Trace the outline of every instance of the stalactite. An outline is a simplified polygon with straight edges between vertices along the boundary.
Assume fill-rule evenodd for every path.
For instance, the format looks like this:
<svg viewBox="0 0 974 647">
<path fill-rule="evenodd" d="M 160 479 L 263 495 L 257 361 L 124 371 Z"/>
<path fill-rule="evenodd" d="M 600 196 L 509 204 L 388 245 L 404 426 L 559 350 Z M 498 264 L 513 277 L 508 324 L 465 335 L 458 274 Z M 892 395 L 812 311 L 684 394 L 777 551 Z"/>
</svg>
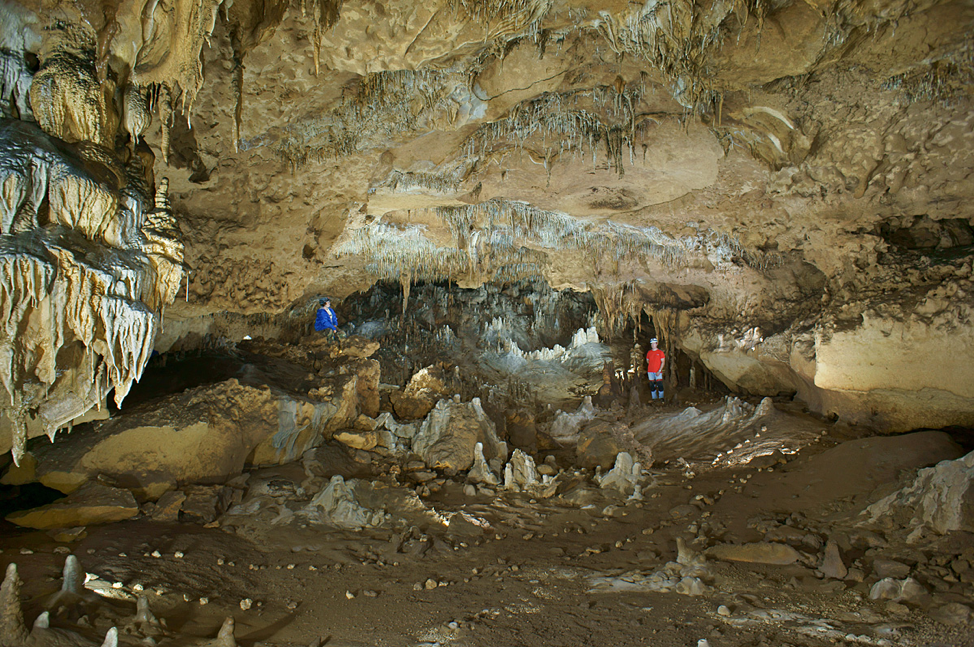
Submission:
<svg viewBox="0 0 974 647">
<path fill-rule="evenodd" d="M 470 95 L 470 76 L 462 69 L 429 70 L 399 70 L 374 73 L 363 77 L 356 90 L 348 93 L 335 110 L 314 118 L 292 124 L 285 129 L 285 135 L 276 147 L 277 153 L 293 166 L 352 154 L 376 140 L 385 141 L 415 130 L 432 115 L 445 111 L 453 104 L 456 93 Z"/>
<path fill-rule="evenodd" d="M 0 49 L 0 117 L 29 120 L 33 118 L 29 94 L 33 76 L 28 66 L 23 53 L 4 49 Z"/>
<path fill-rule="evenodd" d="M 412 271 L 408 271 L 401 275 L 400 280 L 403 296 L 402 315 L 403 321 L 406 316 L 411 285 L 412 285 Z"/>
<path fill-rule="evenodd" d="M 118 179 L 130 182 L 117 190 L 90 175 L 64 144 L 56 146 L 33 125 L 7 121 L 0 129 L 4 163 L 0 167 L 0 186 L 7 188 L 0 203 L 3 226 L 0 251 L 0 381 L 7 396 L 0 399 L 0 408 L 11 428 L 14 461 L 20 462 L 29 410 L 34 421 L 49 436 L 101 402 L 109 388 L 115 388 L 115 401 L 120 404 L 149 359 L 156 328 L 156 310 L 173 300 L 181 279 L 182 250 L 163 180 L 155 197 L 155 208 L 144 214 L 151 198 L 138 160 Z M 46 204 L 49 220 L 58 227 L 42 227 L 34 211 Z M 69 346 L 75 350 L 62 356 L 58 351 Z"/>
<path fill-rule="evenodd" d="M 550 92 L 518 104 L 502 119 L 484 124 L 464 142 L 463 149 L 469 157 L 484 158 L 500 147 L 511 147 L 519 151 L 530 141 L 543 148 L 545 160 L 567 153 L 576 156 L 590 151 L 594 163 L 598 146 L 604 146 L 608 164 L 620 174 L 624 172 L 622 161 L 623 149 L 629 149 L 631 160 L 636 132 L 636 115 L 633 108 L 645 90 L 641 82 L 629 86 L 623 85 L 621 93 L 613 86 L 600 86 L 592 90 L 579 90 L 563 93 Z M 587 101 L 607 114 L 605 118 L 586 107 Z"/>
<path fill-rule="evenodd" d="M 169 87 L 164 84 L 159 87 L 157 101 L 159 112 L 161 131 L 161 142 L 160 147 L 163 160 L 168 165 L 170 146 L 170 131 L 173 112 L 172 97 Z"/>
<path fill-rule="evenodd" d="M 310 1 L 314 28 L 312 36 L 313 56 L 316 77 L 320 72 L 320 55 L 321 41 L 323 33 L 338 20 L 343 0 L 302 0 L 302 14 L 307 15 L 307 5 Z"/>
<path fill-rule="evenodd" d="M 240 131 L 242 116 L 243 94 L 243 82 L 244 66 L 241 58 L 235 54 L 232 81 L 232 91 L 234 99 L 234 112 L 232 126 L 232 135 L 234 151 L 239 153 L 239 143 L 241 135 Z"/>
</svg>

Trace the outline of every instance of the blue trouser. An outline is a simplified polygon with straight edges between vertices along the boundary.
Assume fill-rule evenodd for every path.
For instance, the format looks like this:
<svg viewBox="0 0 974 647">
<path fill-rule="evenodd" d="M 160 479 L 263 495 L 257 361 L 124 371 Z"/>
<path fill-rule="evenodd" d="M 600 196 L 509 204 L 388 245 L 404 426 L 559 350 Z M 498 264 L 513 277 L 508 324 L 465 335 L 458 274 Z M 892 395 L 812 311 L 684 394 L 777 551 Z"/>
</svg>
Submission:
<svg viewBox="0 0 974 647">
<path fill-rule="evenodd" d="M 653 399 L 663 399 L 664 395 L 663 379 L 663 375 L 660 371 L 656 373 L 652 372 L 648 372 L 648 376 L 652 398 Z"/>
</svg>

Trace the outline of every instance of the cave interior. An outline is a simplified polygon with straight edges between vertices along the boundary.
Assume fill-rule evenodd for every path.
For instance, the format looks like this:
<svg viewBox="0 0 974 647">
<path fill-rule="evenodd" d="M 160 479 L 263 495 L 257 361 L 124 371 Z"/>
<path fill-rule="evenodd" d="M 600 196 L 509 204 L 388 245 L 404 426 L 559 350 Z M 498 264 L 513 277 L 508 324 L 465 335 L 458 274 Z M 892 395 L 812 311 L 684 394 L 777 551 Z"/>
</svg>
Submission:
<svg viewBox="0 0 974 647">
<path fill-rule="evenodd" d="M 974 3 L 964 0 L 0 0 L 0 567 L 0 647 L 179 647 L 603 645 L 729 647 L 974 646 Z M 326 300 L 338 321 L 333 330 L 320 324 Z"/>
</svg>

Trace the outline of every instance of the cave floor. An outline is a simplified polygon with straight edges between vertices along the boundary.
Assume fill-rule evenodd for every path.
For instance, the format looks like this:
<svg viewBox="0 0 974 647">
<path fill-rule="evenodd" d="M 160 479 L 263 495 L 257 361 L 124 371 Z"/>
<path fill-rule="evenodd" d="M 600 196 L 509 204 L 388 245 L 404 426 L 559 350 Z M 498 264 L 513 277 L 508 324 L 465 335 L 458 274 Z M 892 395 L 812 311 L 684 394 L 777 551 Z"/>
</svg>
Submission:
<svg viewBox="0 0 974 647">
<path fill-rule="evenodd" d="M 73 608 L 52 609 L 52 624 L 77 629 L 79 617 L 87 614 L 94 638 L 112 624 L 123 627 L 121 644 L 144 644 L 131 626 L 132 594 L 144 589 L 155 615 L 166 623 L 155 635 L 159 645 L 197 645 L 214 636 L 226 616 L 234 616 L 239 645 L 664 645 L 752 646 L 861 644 L 882 645 L 974 645 L 969 624 L 946 621 L 935 610 L 951 602 L 972 605 L 970 577 L 938 579 L 930 574 L 974 545 L 965 532 L 930 539 L 920 546 L 907 545 L 901 534 L 858 531 L 848 519 L 866 503 L 865 485 L 894 469 L 904 446 L 921 457 L 929 444 L 929 434 L 902 435 L 899 447 L 884 453 L 884 439 L 832 434 L 773 465 L 690 471 L 685 466 L 657 469 L 642 501 L 601 499 L 566 505 L 561 497 L 537 500 L 524 493 L 501 492 L 493 496 L 465 496 L 461 483 L 450 481 L 424 499 L 428 507 L 444 513 L 463 510 L 474 523 L 416 529 L 325 530 L 309 527 L 266 527 L 257 532 L 225 524 L 159 523 L 141 519 L 87 529 L 87 535 L 73 544 L 56 543 L 49 534 L 3 526 L 0 541 L 2 562 L 17 561 L 25 583 L 25 613 L 29 624 L 60 586 L 60 570 L 68 549 L 79 557 L 86 572 L 118 587 L 110 591 L 128 600 L 90 597 Z M 908 601 L 871 600 L 867 566 L 882 556 L 905 562 L 934 595 Z M 793 543 L 801 559 L 786 566 L 705 558 L 697 552 L 710 543 L 759 541 L 770 533 Z M 838 537 L 850 575 L 842 580 L 822 576 L 821 543 Z M 692 571 L 702 586 L 690 595 L 671 585 Z M 820 478 L 821 456 L 828 451 L 835 478 Z M 669 578 L 667 593 L 651 589 Z M 678 557 L 678 536 L 688 548 Z"/>
</svg>

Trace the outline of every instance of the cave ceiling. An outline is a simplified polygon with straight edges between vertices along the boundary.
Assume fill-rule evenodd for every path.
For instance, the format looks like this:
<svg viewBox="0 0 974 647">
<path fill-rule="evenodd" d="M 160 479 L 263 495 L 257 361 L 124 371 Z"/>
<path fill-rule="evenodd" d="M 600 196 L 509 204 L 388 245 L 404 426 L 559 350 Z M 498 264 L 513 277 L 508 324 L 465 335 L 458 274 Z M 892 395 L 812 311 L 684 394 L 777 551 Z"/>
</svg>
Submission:
<svg viewBox="0 0 974 647">
<path fill-rule="evenodd" d="M 305 0 L 107 0 L 78 2 L 2 0 L 2 113 L 83 159 L 88 172 L 121 178 L 113 192 L 138 183 L 142 204 L 167 177 L 169 195 L 157 199 L 175 218 L 182 247 L 167 254 L 185 273 L 167 274 L 159 296 L 140 301 L 178 331 L 219 312 L 274 316 L 328 293 L 338 300 L 377 282 L 453 281 L 463 287 L 541 277 L 554 287 L 591 291 L 609 328 L 648 312 L 662 331 L 733 387 L 750 393 L 798 392 L 822 411 L 851 406 L 867 419 L 903 393 L 933 392 L 914 416 L 893 414 L 901 428 L 923 421 L 958 422 L 974 397 L 974 374 L 956 358 L 974 350 L 970 291 L 974 154 L 974 4 L 958 0 L 652 1 L 520 0 L 400 2 Z M 24 233 L 18 189 L 4 178 L 4 237 Z M 903 349 L 932 355 L 939 366 L 903 383 Z M 867 375 L 850 373 L 850 364 L 877 355 L 885 359 Z M 842 337 L 852 329 L 871 341 L 865 346 Z"/>
</svg>

